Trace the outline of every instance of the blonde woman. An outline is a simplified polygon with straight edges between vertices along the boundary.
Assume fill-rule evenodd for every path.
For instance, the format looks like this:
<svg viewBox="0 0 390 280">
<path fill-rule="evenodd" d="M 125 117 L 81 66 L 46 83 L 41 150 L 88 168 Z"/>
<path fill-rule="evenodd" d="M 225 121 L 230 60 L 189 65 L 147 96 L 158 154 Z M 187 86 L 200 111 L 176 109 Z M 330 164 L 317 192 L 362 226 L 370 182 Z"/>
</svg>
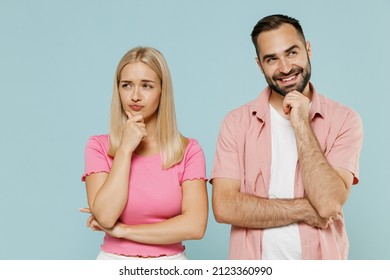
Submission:
<svg viewBox="0 0 390 280">
<path fill-rule="evenodd" d="M 110 133 L 106 135 L 93 136 L 88 141 L 85 152 L 85 171 L 82 178 L 86 185 L 89 208 L 80 209 L 84 212 L 91 212 L 87 224 L 92 230 L 103 230 L 106 234 L 97 259 L 129 259 L 136 258 L 186 259 L 182 240 L 201 239 L 204 235 L 207 223 L 208 209 L 205 169 L 205 160 L 202 148 L 196 140 L 183 137 L 178 131 L 175 114 L 172 82 L 168 66 L 162 54 L 155 49 L 147 47 L 137 47 L 127 52 L 120 61 L 116 71 L 111 108 Z"/>
</svg>

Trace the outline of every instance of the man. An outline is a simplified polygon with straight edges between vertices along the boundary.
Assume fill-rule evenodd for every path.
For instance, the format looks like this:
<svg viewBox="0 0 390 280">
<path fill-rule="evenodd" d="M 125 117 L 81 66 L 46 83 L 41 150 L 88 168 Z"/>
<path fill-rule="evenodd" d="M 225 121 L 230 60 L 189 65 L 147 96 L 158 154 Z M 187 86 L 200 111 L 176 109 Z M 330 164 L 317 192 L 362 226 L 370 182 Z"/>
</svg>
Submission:
<svg viewBox="0 0 390 280">
<path fill-rule="evenodd" d="M 213 188 L 213 210 L 217 222 L 232 224 L 229 259 L 346 259 L 348 255 L 348 239 L 344 223 L 342 208 L 349 195 L 351 185 L 358 183 L 358 164 L 363 135 L 361 120 L 357 113 L 318 94 L 314 87 L 310 82 L 311 68 L 310 61 L 312 54 L 311 45 L 306 40 L 299 22 L 295 19 L 284 15 L 273 15 L 264 18 L 257 23 L 251 35 L 257 54 L 256 61 L 269 86 L 260 95 L 257 99 L 229 113 L 223 121 L 217 143 L 217 149 L 211 177 Z"/>
</svg>

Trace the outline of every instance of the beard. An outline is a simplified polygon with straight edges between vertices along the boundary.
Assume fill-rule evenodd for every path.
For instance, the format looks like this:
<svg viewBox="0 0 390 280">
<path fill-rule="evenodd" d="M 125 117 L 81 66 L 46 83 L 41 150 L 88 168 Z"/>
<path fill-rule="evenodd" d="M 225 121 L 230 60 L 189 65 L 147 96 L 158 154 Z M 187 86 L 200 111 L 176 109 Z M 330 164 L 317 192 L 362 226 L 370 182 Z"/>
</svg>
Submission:
<svg viewBox="0 0 390 280">
<path fill-rule="evenodd" d="M 299 66 L 294 66 L 289 72 L 289 73 L 284 74 L 279 72 L 275 74 L 271 77 L 269 76 L 265 76 L 265 78 L 268 84 L 272 90 L 283 96 L 294 90 L 296 90 L 301 93 L 302 93 L 305 88 L 309 82 L 309 81 L 311 77 L 311 67 L 310 60 L 308 60 L 308 62 L 305 68 L 297 67 Z M 284 87 L 279 86 L 277 82 L 277 80 L 287 76 L 293 75 L 297 75 L 301 74 L 302 76 L 300 80 L 299 80 L 294 84 L 289 85 Z"/>
</svg>

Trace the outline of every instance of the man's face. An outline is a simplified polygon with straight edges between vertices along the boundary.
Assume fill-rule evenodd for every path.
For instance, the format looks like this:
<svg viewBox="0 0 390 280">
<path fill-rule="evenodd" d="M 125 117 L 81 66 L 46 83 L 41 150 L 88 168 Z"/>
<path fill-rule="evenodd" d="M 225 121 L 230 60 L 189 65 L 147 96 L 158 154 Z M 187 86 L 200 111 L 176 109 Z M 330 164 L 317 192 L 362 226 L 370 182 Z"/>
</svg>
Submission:
<svg viewBox="0 0 390 280">
<path fill-rule="evenodd" d="M 259 66 L 264 74 L 265 78 L 271 89 L 284 96 L 292 90 L 296 90 L 303 93 L 309 82 L 311 75 L 311 66 L 310 62 L 311 52 L 310 43 L 304 44 L 303 39 L 291 24 L 283 24 L 278 29 L 260 33 L 258 37 L 257 42 L 259 52 L 257 60 Z"/>
</svg>

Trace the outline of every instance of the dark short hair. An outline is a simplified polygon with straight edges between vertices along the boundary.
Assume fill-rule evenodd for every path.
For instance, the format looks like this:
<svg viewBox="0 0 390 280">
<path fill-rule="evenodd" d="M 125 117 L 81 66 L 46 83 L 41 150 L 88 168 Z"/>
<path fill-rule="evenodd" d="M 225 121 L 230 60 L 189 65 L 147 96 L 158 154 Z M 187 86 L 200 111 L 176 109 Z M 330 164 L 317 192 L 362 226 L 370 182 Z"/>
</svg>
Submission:
<svg viewBox="0 0 390 280">
<path fill-rule="evenodd" d="M 274 14 L 276 15 L 271 15 L 263 18 L 255 25 L 251 34 L 253 44 L 254 44 L 256 51 L 256 52 L 258 56 L 259 52 L 257 44 L 257 39 L 260 33 L 266 31 L 274 30 L 279 28 L 282 24 L 291 24 L 296 30 L 301 37 L 304 43 L 306 42 L 302 27 L 301 26 L 299 22 L 299 21 L 294 18 L 284 15 L 278 14 Z"/>
</svg>

